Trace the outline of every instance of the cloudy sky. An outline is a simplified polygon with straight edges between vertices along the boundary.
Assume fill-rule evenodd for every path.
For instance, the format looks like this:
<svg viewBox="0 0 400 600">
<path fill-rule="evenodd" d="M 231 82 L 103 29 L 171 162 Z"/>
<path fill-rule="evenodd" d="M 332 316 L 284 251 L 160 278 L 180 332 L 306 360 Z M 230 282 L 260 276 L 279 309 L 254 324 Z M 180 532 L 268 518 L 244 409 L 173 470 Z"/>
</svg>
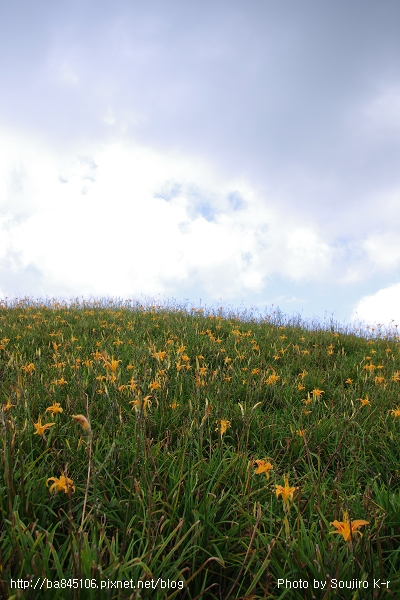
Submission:
<svg viewBox="0 0 400 600">
<path fill-rule="evenodd" d="M 344 323 L 356 318 L 383 323 L 400 320 L 400 6 L 398 0 L 331 0 L 149 0 L 17 0 L 0 2 L 0 296 L 160 298 L 189 299 L 194 306 L 220 304 L 264 309 L 274 304 L 287 314 L 301 313 L 305 318 L 331 316 Z"/>
</svg>

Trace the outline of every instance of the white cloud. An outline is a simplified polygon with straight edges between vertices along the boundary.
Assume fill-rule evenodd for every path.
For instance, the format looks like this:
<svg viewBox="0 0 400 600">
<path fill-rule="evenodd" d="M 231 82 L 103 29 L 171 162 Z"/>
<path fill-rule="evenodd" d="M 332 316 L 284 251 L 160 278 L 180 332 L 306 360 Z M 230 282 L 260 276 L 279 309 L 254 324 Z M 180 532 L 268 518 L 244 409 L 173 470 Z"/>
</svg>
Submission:
<svg viewBox="0 0 400 600">
<path fill-rule="evenodd" d="M 360 277 L 365 277 L 369 269 L 394 269 L 400 260 L 400 246 L 390 233 L 372 235 L 356 246 L 363 251 L 355 255 L 350 244 L 350 256 L 324 239 L 323 231 L 294 211 L 288 212 L 279 207 L 279 198 L 264 198 L 245 180 L 223 179 L 205 161 L 171 152 L 162 154 L 145 146 L 118 140 L 97 144 L 83 144 L 75 149 L 55 150 L 29 137 L 3 133 L 0 144 L 0 287 L 3 294 L 25 293 L 31 295 L 106 295 L 129 296 L 162 294 L 179 298 L 187 290 L 197 290 L 204 299 L 235 302 L 265 293 L 272 277 L 278 275 L 286 286 L 277 294 L 293 299 L 292 284 L 338 281 L 349 268 L 358 271 L 361 256 L 364 270 Z"/>
<path fill-rule="evenodd" d="M 358 303 L 353 311 L 352 320 L 361 320 L 370 325 L 378 323 L 388 326 L 394 322 L 400 324 L 400 283 L 382 289 L 372 295 L 363 297 Z"/>
<path fill-rule="evenodd" d="M 303 227 L 298 227 L 289 234 L 287 243 L 288 255 L 289 258 L 285 267 L 286 274 L 291 274 L 291 277 L 298 281 L 308 277 L 312 274 L 314 279 L 320 279 L 322 274 L 327 272 L 331 266 L 332 254 L 332 249 L 318 238 L 317 234 L 309 228 Z"/>
<path fill-rule="evenodd" d="M 376 270 L 382 272 L 382 270 L 392 271 L 400 266 L 400 239 L 398 231 L 387 231 L 370 235 L 363 243 L 363 247 L 366 253 L 368 262 L 369 264 L 374 265 Z"/>
<path fill-rule="evenodd" d="M 370 231 L 361 236 L 357 230 L 354 234 L 354 238 L 339 239 L 335 244 L 335 279 L 342 284 L 347 285 L 361 282 L 379 276 L 395 276 L 396 272 L 400 267 L 400 240 L 396 226 L 398 218 L 393 217 L 385 230 L 381 228 L 376 229 L 373 217 L 370 210 L 371 220 Z"/>
</svg>

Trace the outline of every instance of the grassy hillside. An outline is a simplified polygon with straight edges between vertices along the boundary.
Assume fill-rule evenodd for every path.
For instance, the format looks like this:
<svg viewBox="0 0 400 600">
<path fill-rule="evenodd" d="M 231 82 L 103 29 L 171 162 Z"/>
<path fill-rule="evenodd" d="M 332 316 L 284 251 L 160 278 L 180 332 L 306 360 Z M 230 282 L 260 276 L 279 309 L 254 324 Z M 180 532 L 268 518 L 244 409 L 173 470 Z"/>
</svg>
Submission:
<svg viewBox="0 0 400 600">
<path fill-rule="evenodd" d="M 276 313 L 264 319 L 191 309 L 94 302 L 63 305 L 23 301 L 0 305 L 1 457 L 1 596 L 23 598 L 186 598 L 190 599 L 289 598 L 400 598 L 400 344 L 394 330 L 390 335 L 336 330 L 286 321 Z"/>
</svg>

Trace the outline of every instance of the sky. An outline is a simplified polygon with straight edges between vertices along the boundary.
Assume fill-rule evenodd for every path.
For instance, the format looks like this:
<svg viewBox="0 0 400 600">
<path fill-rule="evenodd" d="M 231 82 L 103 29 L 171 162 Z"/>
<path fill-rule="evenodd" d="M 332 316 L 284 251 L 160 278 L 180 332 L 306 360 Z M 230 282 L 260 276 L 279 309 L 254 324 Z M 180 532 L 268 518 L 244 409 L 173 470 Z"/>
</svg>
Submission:
<svg viewBox="0 0 400 600">
<path fill-rule="evenodd" d="M 327 315 L 342 323 L 400 323 L 400 5 L 398 0 L 332 0 L 202 0 L 112 0 L 0 0 L 0 298 L 24 297 L 43 298 L 110 297 L 188 300 L 195 306 L 253 307 L 262 313 L 276 306 L 284 313 L 323 320 Z"/>
</svg>

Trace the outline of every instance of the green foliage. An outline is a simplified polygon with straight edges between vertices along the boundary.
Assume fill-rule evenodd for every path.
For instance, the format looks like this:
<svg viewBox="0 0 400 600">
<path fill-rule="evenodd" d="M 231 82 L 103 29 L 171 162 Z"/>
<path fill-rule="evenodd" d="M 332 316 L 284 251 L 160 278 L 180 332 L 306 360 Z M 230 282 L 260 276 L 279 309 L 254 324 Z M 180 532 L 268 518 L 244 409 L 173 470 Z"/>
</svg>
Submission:
<svg viewBox="0 0 400 600">
<path fill-rule="evenodd" d="M 1 462 L 0 596 L 14 598 L 36 598 L 40 587 L 44 598 L 116 598 L 193 599 L 323 598 L 322 591 L 311 586 L 314 581 L 324 582 L 330 598 L 372 598 L 373 579 L 390 580 L 389 595 L 383 586 L 373 598 L 400 596 L 400 447 L 398 441 L 400 422 L 400 347 L 397 335 L 343 331 L 284 321 L 278 312 L 263 319 L 170 307 L 108 303 L 42 304 L 26 300 L 0 306 Z M 348 541 L 331 522 L 344 522 L 346 510 L 352 523 L 361 518 L 369 523 L 354 529 Z M 369 582 L 369 591 L 334 587 L 332 581 Z M 308 588 L 289 587 L 279 581 L 308 581 Z M 276 495 L 285 478 L 293 494 Z M 16 581 L 31 583 L 27 590 L 16 589 Z M 274 469 L 257 469 L 268 461 Z"/>
</svg>

